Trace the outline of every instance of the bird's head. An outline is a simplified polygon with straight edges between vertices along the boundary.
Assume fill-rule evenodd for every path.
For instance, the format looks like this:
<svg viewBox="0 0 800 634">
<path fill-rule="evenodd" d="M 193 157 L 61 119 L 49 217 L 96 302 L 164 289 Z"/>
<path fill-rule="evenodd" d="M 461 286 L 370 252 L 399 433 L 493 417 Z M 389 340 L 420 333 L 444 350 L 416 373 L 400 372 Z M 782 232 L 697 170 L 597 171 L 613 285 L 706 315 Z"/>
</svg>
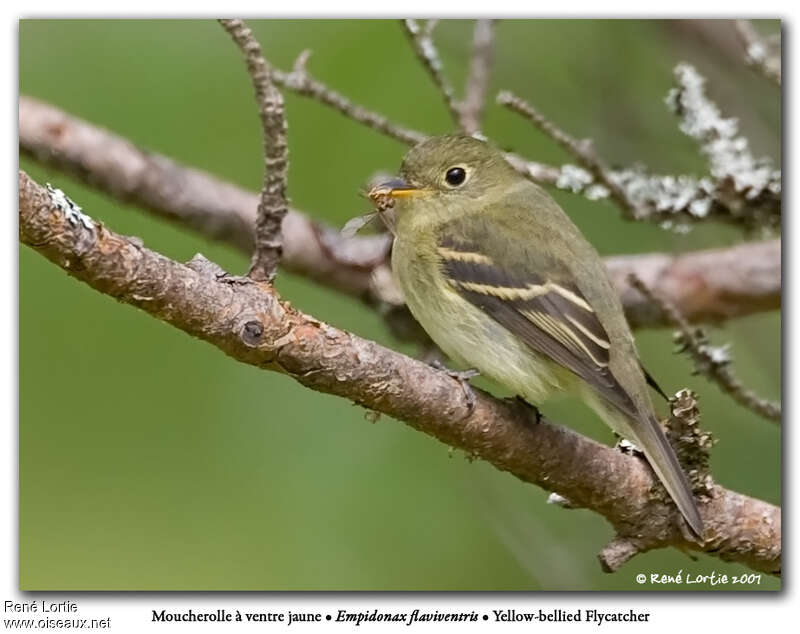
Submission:
<svg viewBox="0 0 800 634">
<path fill-rule="evenodd" d="M 436 210 L 441 214 L 445 209 L 454 214 L 483 201 L 489 200 L 505 191 L 521 177 L 506 161 L 502 153 L 487 142 L 465 135 L 449 135 L 428 138 L 411 149 L 404 158 L 400 171 L 400 178 L 388 181 L 373 189 L 369 196 L 375 200 L 388 197 L 394 202 L 395 212 L 399 217 L 408 212 L 416 214 Z"/>
</svg>

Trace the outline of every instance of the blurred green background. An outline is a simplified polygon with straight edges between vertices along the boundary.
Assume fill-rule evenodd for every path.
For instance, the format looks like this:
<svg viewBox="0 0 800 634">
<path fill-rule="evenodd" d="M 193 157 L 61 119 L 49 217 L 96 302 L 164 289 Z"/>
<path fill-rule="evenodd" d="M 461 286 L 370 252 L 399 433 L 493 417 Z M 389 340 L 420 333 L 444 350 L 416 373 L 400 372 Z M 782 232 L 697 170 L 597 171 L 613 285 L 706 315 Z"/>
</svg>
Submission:
<svg viewBox="0 0 800 634">
<path fill-rule="evenodd" d="M 613 575 L 602 574 L 595 555 L 612 536 L 611 526 L 594 513 L 545 505 L 546 493 L 463 455 L 386 417 L 370 425 L 363 410 L 341 399 L 309 391 L 282 376 L 236 363 L 215 349 L 86 287 L 26 247 L 20 247 L 19 293 L 20 586 L 27 590 L 139 589 L 410 590 L 589 590 L 654 589 L 634 583 L 637 572 L 740 574 L 747 569 L 704 556 L 695 561 L 673 549 L 638 556 Z M 709 92 L 741 125 L 756 153 L 780 159 L 780 91 L 743 66 L 732 22 L 584 21 L 508 21 L 499 22 L 491 93 L 512 88 L 577 137 L 592 136 L 602 155 L 615 165 L 642 161 L 655 171 L 699 174 L 705 167 L 692 141 L 682 136 L 664 103 L 676 62 L 691 61 L 709 78 Z M 261 139 L 249 80 L 237 49 L 214 21 L 22 21 L 19 34 L 19 90 L 127 137 L 136 144 L 256 190 L 262 178 Z M 271 62 L 286 69 L 305 47 L 313 50 L 309 71 L 353 99 L 411 126 L 433 133 L 451 130 L 446 110 L 394 21 L 275 21 L 251 22 Z M 289 190 L 293 205 L 336 226 L 369 209 L 357 191 L 375 170 L 395 170 L 406 148 L 311 101 L 286 93 L 291 162 Z M 689 361 L 674 355 L 669 331 L 637 332 L 642 358 L 667 391 L 689 386 L 700 392 L 704 423 L 720 441 L 712 454 L 714 475 L 722 485 L 779 504 L 781 499 L 780 429 L 736 406 L 702 378 L 691 376 Z M 140 236 L 149 247 L 184 262 L 199 251 L 232 272 L 245 272 L 249 261 L 241 254 L 104 196 L 24 157 L 19 163 L 37 180 L 62 188 L 92 216 L 120 233 Z M 603 254 L 682 250 L 741 241 L 740 233 L 712 224 L 679 236 L 645 224 L 625 223 L 612 206 L 559 192 L 555 195 Z M 730 341 L 740 377 L 765 397 L 780 398 L 781 315 L 774 313 L 737 320 L 711 333 L 716 342 Z M 345 329 L 414 355 L 417 350 L 393 340 L 379 316 L 352 300 L 284 272 L 277 278 L 280 292 L 300 308 Z M 501 145 L 554 164 L 570 160 L 554 144 L 518 117 L 490 104 L 484 131 Z M 435 32 L 447 72 L 459 88 L 465 77 L 472 22 L 444 21 Z M 605 442 L 613 442 L 608 430 L 581 406 L 569 401 L 544 407 L 545 413 Z M 780 581 L 763 577 L 760 585 L 724 589 L 777 589 Z M 758 25 L 776 31 L 778 22 Z"/>
</svg>

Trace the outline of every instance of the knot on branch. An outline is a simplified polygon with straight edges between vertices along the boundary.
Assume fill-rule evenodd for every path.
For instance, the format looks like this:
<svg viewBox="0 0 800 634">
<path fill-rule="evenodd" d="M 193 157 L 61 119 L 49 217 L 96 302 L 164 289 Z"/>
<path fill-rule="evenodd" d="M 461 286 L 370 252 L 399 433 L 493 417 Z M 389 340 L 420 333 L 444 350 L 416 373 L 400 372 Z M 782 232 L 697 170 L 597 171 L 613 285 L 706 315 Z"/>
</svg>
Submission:
<svg viewBox="0 0 800 634">
<path fill-rule="evenodd" d="M 260 342 L 264 333 L 264 328 L 262 323 L 256 320 L 252 320 L 245 323 L 241 330 L 240 336 L 245 345 L 253 347 L 257 346 Z"/>
</svg>

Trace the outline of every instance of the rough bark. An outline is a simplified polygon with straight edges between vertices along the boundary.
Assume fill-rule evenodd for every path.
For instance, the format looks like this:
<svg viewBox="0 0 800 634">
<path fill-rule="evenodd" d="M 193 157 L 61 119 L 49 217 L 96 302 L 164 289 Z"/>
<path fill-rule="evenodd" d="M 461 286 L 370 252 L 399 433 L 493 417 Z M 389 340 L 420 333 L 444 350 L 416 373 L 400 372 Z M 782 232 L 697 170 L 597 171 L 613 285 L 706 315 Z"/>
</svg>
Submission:
<svg viewBox="0 0 800 634">
<path fill-rule="evenodd" d="M 246 63 L 254 88 L 262 128 L 265 169 L 255 224 L 254 239 L 255 245 L 249 277 L 262 281 L 270 281 L 274 279 L 283 250 L 282 237 L 282 222 L 288 211 L 287 195 L 288 157 L 287 124 L 284 112 L 284 102 L 281 93 L 275 88 L 272 78 L 272 70 L 263 57 L 260 45 L 249 27 L 240 19 L 222 19 L 220 23 L 244 54 Z"/>
</svg>

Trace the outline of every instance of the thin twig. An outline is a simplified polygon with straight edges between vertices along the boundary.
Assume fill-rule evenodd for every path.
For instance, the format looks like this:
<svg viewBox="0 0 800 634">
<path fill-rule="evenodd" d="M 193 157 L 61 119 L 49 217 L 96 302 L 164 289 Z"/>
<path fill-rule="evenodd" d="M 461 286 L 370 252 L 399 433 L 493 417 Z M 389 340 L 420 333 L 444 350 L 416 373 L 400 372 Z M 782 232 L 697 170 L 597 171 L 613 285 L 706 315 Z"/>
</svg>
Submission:
<svg viewBox="0 0 800 634">
<path fill-rule="evenodd" d="M 309 52 L 304 50 L 298 61 L 303 63 L 295 63 L 295 69 L 288 73 L 274 69 L 272 75 L 274 83 L 301 96 L 310 98 L 332 108 L 344 116 L 385 135 L 407 145 L 414 145 L 425 139 L 428 135 L 394 123 L 383 115 L 355 103 L 348 98 L 311 76 L 305 67 Z"/>
<path fill-rule="evenodd" d="M 636 218 L 642 215 L 636 204 L 630 199 L 626 193 L 610 176 L 610 169 L 597 157 L 590 140 L 586 139 L 579 141 L 562 130 L 555 124 L 540 113 L 531 105 L 510 91 L 502 91 L 497 98 L 497 102 L 527 119 L 574 157 L 581 165 L 593 175 L 597 182 L 602 184 L 610 193 L 611 197 L 630 218 Z"/>
<path fill-rule="evenodd" d="M 271 69 L 262 54 L 260 45 L 249 27 L 240 19 L 221 19 L 220 23 L 244 54 L 248 70 L 254 86 L 263 133 L 265 171 L 255 228 L 255 246 L 249 276 L 255 280 L 273 282 L 283 250 L 281 226 L 288 209 L 286 191 L 288 172 L 288 154 L 287 131 L 283 98 L 272 82 Z"/>
<path fill-rule="evenodd" d="M 461 124 L 461 112 L 452 86 L 444 73 L 440 56 L 433 40 L 433 28 L 422 28 L 415 19 L 406 19 L 401 21 L 404 31 L 418 58 L 432 79 L 442 96 L 454 122 Z"/>
<path fill-rule="evenodd" d="M 494 34 L 494 21 L 489 19 L 478 19 L 475 24 L 470 65 L 464 98 L 460 108 L 460 120 L 462 129 L 469 134 L 474 134 L 480 131 L 487 96 L 493 52 Z"/>
<path fill-rule="evenodd" d="M 238 361 L 287 375 L 310 389 L 337 395 L 402 421 L 416 429 L 489 462 L 516 477 L 562 495 L 580 507 L 593 510 L 610 520 L 619 538 L 635 538 L 641 551 L 670 546 L 702 551 L 726 561 L 736 561 L 768 574 L 781 574 L 781 508 L 716 485 L 700 508 L 709 540 L 702 546 L 685 539 L 675 506 L 652 496 L 655 479 L 648 464 L 543 419 L 531 425 L 529 409 L 475 390 L 475 403 L 471 409 L 451 377 L 424 364 L 307 316 L 280 301 L 271 286 L 238 283 L 200 255 L 185 266 L 116 233 L 85 214 L 61 192 L 49 191 L 19 172 L 19 240 L 93 288 L 211 344 Z"/>
<path fill-rule="evenodd" d="M 629 277 L 630 284 L 660 308 L 669 321 L 678 329 L 677 343 L 681 345 L 681 351 L 687 351 L 693 360 L 696 372 L 705 376 L 740 405 L 769 420 L 780 423 L 781 419 L 781 405 L 759 397 L 751 390 L 745 387 L 739 379 L 734 376 L 731 367 L 731 358 L 726 346 L 718 347 L 712 346 L 701 329 L 692 327 L 680 312 L 669 301 L 654 292 L 633 272 Z"/>
<path fill-rule="evenodd" d="M 759 34 L 750 20 L 736 20 L 735 24 L 738 36 L 745 50 L 745 56 L 747 63 L 765 77 L 779 86 L 782 84 L 782 75 L 780 45 L 777 51 L 771 51 L 769 45 Z"/>
</svg>

